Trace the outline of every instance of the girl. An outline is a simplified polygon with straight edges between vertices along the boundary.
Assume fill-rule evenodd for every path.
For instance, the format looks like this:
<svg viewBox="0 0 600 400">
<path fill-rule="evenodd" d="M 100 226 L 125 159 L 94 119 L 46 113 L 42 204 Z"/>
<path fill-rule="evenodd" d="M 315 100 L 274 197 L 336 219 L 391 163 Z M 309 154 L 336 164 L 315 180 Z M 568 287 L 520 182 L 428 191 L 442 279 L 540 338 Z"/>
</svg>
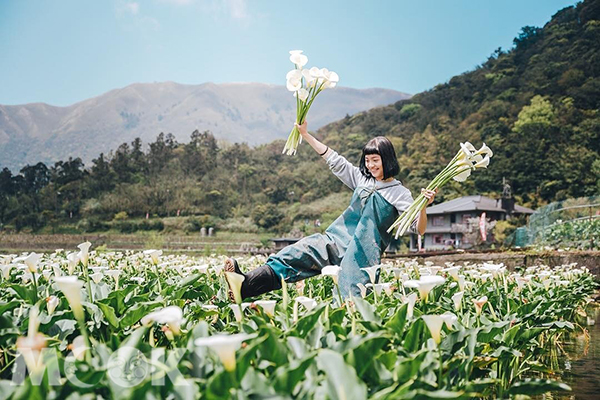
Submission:
<svg viewBox="0 0 600 400">
<path fill-rule="evenodd" d="M 245 275 L 241 290 L 242 298 L 253 297 L 281 287 L 281 278 L 290 283 L 302 280 L 312 276 L 319 275 L 322 268 L 328 265 L 340 265 L 341 269 L 338 278 L 338 286 L 342 296 L 347 297 L 350 293 L 354 296 L 361 296 L 357 283 L 365 285 L 370 281 L 367 273 L 363 268 L 379 264 L 383 253 L 390 243 L 392 234 L 386 231 L 395 220 L 413 201 L 410 191 L 392 176 L 399 174 L 398 163 L 392 143 L 386 138 L 381 136 L 369 140 L 363 149 L 359 168 L 355 167 L 342 156 L 310 135 L 305 122 L 298 127 L 303 138 L 326 162 L 333 173 L 346 185 L 354 191 L 349 207 L 327 229 L 324 234 L 313 234 L 283 249 L 268 259 L 265 264 L 245 274 L 240 271 L 237 261 L 231 258 L 226 260 L 224 270 Z M 424 207 L 412 226 L 412 232 L 416 230 L 423 236 L 428 222 Z M 436 192 L 422 189 L 422 193 L 428 200 L 428 205 L 433 202 Z M 229 296 L 233 299 L 231 290 Z"/>
</svg>

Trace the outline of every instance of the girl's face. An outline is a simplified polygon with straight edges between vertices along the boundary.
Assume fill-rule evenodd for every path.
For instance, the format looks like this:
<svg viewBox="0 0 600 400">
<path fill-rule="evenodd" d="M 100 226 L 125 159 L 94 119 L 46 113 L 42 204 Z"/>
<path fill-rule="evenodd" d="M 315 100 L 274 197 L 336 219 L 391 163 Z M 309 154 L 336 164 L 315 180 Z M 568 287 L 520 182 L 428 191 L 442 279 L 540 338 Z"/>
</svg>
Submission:
<svg viewBox="0 0 600 400">
<path fill-rule="evenodd" d="M 370 155 L 365 155 L 365 165 L 368 170 L 371 174 L 376 180 L 383 180 L 384 173 L 382 160 L 380 155 L 376 154 L 372 154 Z"/>
</svg>

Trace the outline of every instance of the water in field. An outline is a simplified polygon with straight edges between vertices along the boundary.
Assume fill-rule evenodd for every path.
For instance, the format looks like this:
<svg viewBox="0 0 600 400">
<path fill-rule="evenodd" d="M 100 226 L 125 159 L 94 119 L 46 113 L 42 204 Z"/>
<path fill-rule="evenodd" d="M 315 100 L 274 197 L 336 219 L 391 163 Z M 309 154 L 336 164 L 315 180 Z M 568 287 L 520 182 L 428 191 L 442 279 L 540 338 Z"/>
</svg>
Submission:
<svg viewBox="0 0 600 400">
<path fill-rule="evenodd" d="M 600 307 L 596 307 L 594 313 L 595 325 L 589 326 L 587 328 L 589 332 L 589 340 L 583 335 L 574 336 L 565 343 L 564 349 L 570 355 L 559 361 L 563 368 L 561 373 L 563 381 L 572 387 L 573 392 L 567 396 L 563 395 L 556 395 L 548 396 L 545 398 L 564 399 L 591 400 L 596 400 L 600 399 Z"/>
</svg>

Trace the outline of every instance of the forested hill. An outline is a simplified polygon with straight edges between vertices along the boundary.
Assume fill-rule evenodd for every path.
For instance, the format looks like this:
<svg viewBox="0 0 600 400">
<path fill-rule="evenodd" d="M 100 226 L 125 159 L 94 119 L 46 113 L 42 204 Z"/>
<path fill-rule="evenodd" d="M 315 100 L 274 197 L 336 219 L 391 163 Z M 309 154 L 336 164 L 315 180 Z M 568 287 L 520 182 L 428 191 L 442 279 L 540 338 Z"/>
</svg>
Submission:
<svg viewBox="0 0 600 400">
<path fill-rule="evenodd" d="M 474 173 L 466 183 L 452 183 L 437 197 L 437 201 L 474 193 L 498 196 L 502 188 L 502 177 L 508 179 L 520 203 L 534 208 L 552 200 L 596 194 L 600 188 L 600 0 L 587 0 L 575 6 L 560 10 L 543 28 L 525 27 L 515 39 L 513 48 L 507 51 L 499 49 L 480 66 L 411 99 L 344 118 L 319 130 L 316 135 L 356 164 L 365 141 L 377 135 L 386 135 L 394 141 L 402 169 L 399 177 L 414 193 L 436 175 L 459 148 L 459 142 L 468 140 L 478 147 L 485 141 L 495 153 L 488 169 Z M 160 134 L 146 152 L 140 139 L 124 144 L 110 154 L 97 157 L 87 169 L 79 159 L 58 162 L 51 166 L 40 163 L 26 167 L 15 177 L 7 168 L 0 172 L 0 227 L 31 228 L 80 221 L 81 230 L 106 229 L 106 221 L 119 222 L 128 217 L 183 215 L 220 219 L 220 229 L 255 231 L 258 227 L 287 232 L 295 222 L 321 218 L 324 227 L 346 207 L 348 193 L 307 144 L 301 144 L 297 156 L 282 156 L 283 140 L 252 148 L 245 144 L 221 145 L 210 132 L 194 132 L 189 143 L 178 143 L 175 136 Z"/>
<path fill-rule="evenodd" d="M 388 107 L 374 109 L 327 126 L 322 131 L 328 142 L 344 151 L 357 150 L 361 143 L 377 133 L 394 137 L 406 182 L 414 189 L 424 185 L 456 152 L 460 141 L 467 140 L 478 146 L 485 141 L 495 152 L 488 171 L 473 174 L 469 184 L 454 187 L 462 193 L 497 192 L 501 190 L 502 177 L 507 177 L 516 193 L 525 197 L 525 201 L 536 203 L 535 199 L 548 201 L 597 193 L 600 176 L 599 148 L 600 144 L 600 0 L 589 0 L 557 12 L 543 28 L 525 27 L 514 41 L 514 48 L 508 51 L 499 49 L 475 70 L 453 77 L 449 82 Z M 446 195 L 454 195 L 453 191 L 446 191 Z"/>
</svg>

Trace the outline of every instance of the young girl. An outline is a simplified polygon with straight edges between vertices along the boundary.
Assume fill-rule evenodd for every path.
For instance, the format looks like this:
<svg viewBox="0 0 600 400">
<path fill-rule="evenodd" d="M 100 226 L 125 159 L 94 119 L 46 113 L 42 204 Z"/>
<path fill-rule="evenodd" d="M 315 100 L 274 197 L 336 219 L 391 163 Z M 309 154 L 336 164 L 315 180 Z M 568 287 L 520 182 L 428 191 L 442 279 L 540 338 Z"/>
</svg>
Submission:
<svg viewBox="0 0 600 400">
<path fill-rule="evenodd" d="M 357 283 L 365 285 L 370 281 L 367 273 L 363 268 L 379 264 L 384 250 L 388 247 L 393 233 L 387 233 L 388 229 L 396 219 L 413 201 L 410 191 L 392 176 L 399 174 L 399 167 L 392 143 L 386 138 L 381 136 L 369 140 L 363 149 L 359 168 L 355 167 L 342 156 L 310 135 L 305 122 L 298 127 L 303 138 L 326 162 L 334 174 L 346 185 L 354 191 L 349 207 L 328 227 L 324 234 L 314 234 L 286 247 L 268 259 L 265 264 L 245 274 L 240 271 L 237 261 L 231 258 L 225 261 L 224 271 L 239 273 L 245 276 L 241 290 L 242 298 L 253 297 L 281 287 L 281 278 L 290 283 L 302 280 L 312 276 L 319 275 L 322 268 L 328 265 L 337 265 L 341 267 L 337 282 L 341 294 L 345 299 L 351 292 L 353 296 L 361 296 Z M 423 235 L 428 221 L 424 207 L 411 227 Z M 421 189 L 430 205 L 437 192 Z"/>
</svg>

